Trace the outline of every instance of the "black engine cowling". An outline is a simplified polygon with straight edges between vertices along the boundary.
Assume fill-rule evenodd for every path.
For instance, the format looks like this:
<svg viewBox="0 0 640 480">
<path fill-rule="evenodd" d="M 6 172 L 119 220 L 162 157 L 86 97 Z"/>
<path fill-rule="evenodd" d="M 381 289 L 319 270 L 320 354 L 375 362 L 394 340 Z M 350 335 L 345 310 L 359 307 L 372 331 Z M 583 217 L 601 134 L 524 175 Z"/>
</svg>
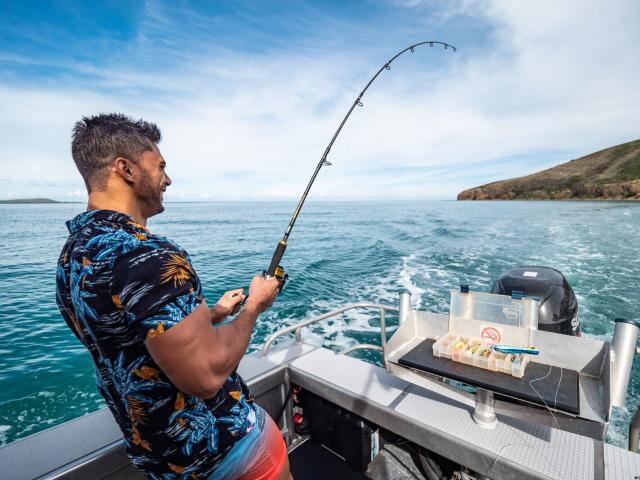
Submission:
<svg viewBox="0 0 640 480">
<path fill-rule="evenodd" d="M 507 295 L 511 295 L 513 291 L 518 291 L 528 296 L 538 297 L 540 301 L 538 320 L 538 329 L 555 333 L 580 336 L 580 329 L 577 299 L 566 277 L 559 271 L 549 267 L 531 266 L 523 266 L 511 269 L 503 273 L 493 284 L 492 293 Z"/>
</svg>

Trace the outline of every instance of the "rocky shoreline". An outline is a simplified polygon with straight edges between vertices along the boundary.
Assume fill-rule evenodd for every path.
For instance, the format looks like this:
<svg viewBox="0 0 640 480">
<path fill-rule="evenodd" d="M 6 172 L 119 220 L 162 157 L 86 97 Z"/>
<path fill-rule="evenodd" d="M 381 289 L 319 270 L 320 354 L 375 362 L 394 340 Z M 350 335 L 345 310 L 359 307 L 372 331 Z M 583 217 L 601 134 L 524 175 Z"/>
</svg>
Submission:
<svg viewBox="0 0 640 480">
<path fill-rule="evenodd" d="M 584 156 L 549 169 L 519 178 L 495 182 L 463 191 L 458 195 L 457 200 L 640 200 L 640 139 Z"/>
</svg>

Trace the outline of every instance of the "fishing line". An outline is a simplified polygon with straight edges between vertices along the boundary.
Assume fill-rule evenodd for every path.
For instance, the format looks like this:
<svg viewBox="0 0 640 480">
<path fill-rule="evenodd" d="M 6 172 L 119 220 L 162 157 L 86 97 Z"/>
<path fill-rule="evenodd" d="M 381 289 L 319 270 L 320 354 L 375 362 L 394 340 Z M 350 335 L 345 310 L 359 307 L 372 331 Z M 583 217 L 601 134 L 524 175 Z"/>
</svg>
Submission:
<svg viewBox="0 0 640 480">
<path fill-rule="evenodd" d="M 505 449 L 509 447 L 521 445 L 531 449 L 535 451 L 543 457 L 557 471 L 556 464 L 543 453 L 539 448 L 535 447 L 524 438 L 520 438 L 521 442 L 514 442 L 503 445 L 489 468 L 484 475 L 488 475 L 489 473 L 497 463 L 502 456 Z M 532 389 L 541 400 L 553 419 L 556 429 L 560 429 L 557 419 L 553 412 L 544 399 L 532 384 L 535 382 L 541 381 L 549 377 L 554 367 L 550 365 L 549 371 L 543 377 L 531 379 L 528 383 Z M 554 409 L 557 409 L 557 398 L 563 375 L 563 370 L 560 366 L 560 376 L 556 390 L 554 400 Z"/>
<path fill-rule="evenodd" d="M 287 241 L 300 213 L 301 209 L 317 176 L 322 167 L 332 165 L 327 159 L 333 145 L 351 114 L 355 108 L 364 106 L 362 99 L 369 88 L 383 71 L 390 70 L 392 62 L 407 51 L 413 53 L 417 47 L 425 45 L 432 47 L 435 45 L 441 45 L 446 50 L 450 48 L 452 52 L 456 52 L 456 47 L 446 43 L 438 41 L 424 41 L 412 45 L 400 51 L 385 63 L 380 68 L 370 80 L 356 98 L 337 128 L 318 163 L 315 170 L 296 207 L 289 223 L 282 238 L 278 244 L 275 250 L 268 268 L 263 275 L 267 277 L 276 277 L 280 283 L 280 290 L 284 285 L 288 276 L 280 265 L 281 260 L 287 247 Z"/>
<path fill-rule="evenodd" d="M 506 448 L 516 446 L 523 446 L 528 448 L 534 451 L 544 458 L 548 463 L 549 465 L 553 466 L 554 474 L 556 474 L 559 470 L 556 464 L 539 448 L 534 446 L 525 439 L 520 436 L 522 435 L 516 434 L 522 442 L 514 442 L 503 445 L 500 450 L 498 454 L 487 471 L 486 470 L 485 475 L 489 475 L 489 473 L 503 456 L 503 452 Z"/>
<path fill-rule="evenodd" d="M 496 457 L 489 468 L 485 473 L 485 475 L 489 475 L 489 473 L 503 456 L 503 453 L 506 448 L 516 446 L 523 446 L 530 449 L 538 454 L 546 460 L 553 468 L 554 473 L 558 474 L 557 473 L 559 470 L 555 462 L 546 455 L 544 451 L 537 447 L 533 445 L 528 441 L 521 436 L 523 434 L 515 433 L 519 441 L 509 443 L 502 446 Z"/>
<path fill-rule="evenodd" d="M 533 382 L 537 382 L 546 378 L 550 375 L 553 369 L 553 365 L 549 365 L 549 370 L 545 376 L 539 378 L 535 378 L 529 381 L 529 385 L 531 388 L 538 396 L 551 415 L 555 424 L 556 428 L 561 428 L 556 417 L 551 409 L 540 393 L 538 392 L 532 384 Z M 560 390 L 560 385 L 562 382 L 562 375 L 563 371 L 562 367 L 557 367 L 560 368 L 560 378 L 556 387 L 556 393 L 553 400 L 553 409 L 556 410 L 558 409 L 558 393 Z"/>
<path fill-rule="evenodd" d="M 557 410 L 557 398 L 559 390 L 560 385 L 562 381 L 563 371 L 562 367 L 560 367 L 560 377 L 556 390 L 554 400 L 554 409 Z"/>
<path fill-rule="evenodd" d="M 553 368 L 550 364 L 549 372 L 545 376 L 529 381 L 529 385 L 544 404 L 547 409 L 551 415 L 554 421 L 556 428 L 559 428 L 559 425 L 555 416 L 553 412 L 548 405 L 544 399 L 535 388 L 531 383 L 539 381 L 546 379 L 551 373 Z M 557 393 L 559 389 L 560 383 L 559 381 L 556 393 L 556 397 L 554 401 L 554 408 L 556 408 L 557 398 Z M 562 375 L 560 379 L 561 382 Z"/>
<path fill-rule="evenodd" d="M 509 443 L 502 446 L 496 457 L 485 474 L 488 475 L 489 473 L 497 463 L 502 456 L 503 449 L 513 446 L 521 445 L 519 443 L 515 442 L 512 443 Z M 528 446 L 530 445 L 526 445 L 524 446 Z"/>
</svg>

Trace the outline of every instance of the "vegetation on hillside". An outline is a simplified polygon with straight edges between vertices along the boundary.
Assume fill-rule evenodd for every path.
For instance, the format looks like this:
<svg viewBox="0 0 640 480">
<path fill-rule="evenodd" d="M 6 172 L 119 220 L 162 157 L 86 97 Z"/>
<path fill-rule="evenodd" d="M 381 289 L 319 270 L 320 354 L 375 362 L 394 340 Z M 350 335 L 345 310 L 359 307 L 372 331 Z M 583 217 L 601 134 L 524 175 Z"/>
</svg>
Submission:
<svg viewBox="0 0 640 480">
<path fill-rule="evenodd" d="M 458 200 L 525 199 L 535 200 L 552 199 L 617 199 L 640 200 L 640 139 L 606 149 L 528 176 L 496 182 L 463 191 L 458 196 Z"/>
</svg>

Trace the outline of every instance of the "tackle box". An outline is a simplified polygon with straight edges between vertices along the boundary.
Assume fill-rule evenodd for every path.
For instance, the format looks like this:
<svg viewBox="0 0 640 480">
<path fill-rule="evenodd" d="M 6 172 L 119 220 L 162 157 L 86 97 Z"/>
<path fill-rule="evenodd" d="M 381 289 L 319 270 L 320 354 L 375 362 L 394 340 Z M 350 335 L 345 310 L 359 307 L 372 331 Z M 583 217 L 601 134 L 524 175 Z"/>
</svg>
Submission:
<svg viewBox="0 0 640 480">
<path fill-rule="evenodd" d="M 451 290 L 451 298 L 448 333 L 438 339 L 433 345 L 433 355 L 492 371 L 510 374 L 515 377 L 522 378 L 529 360 L 529 354 L 508 354 L 493 351 L 490 347 L 494 344 L 505 344 L 518 347 L 531 346 L 532 330 L 537 329 L 538 311 L 538 300 L 526 297 L 516 292 L 510 296 L 474 292 L 470 292 L 465 288 L 460 291 Z"/>
</svg>

